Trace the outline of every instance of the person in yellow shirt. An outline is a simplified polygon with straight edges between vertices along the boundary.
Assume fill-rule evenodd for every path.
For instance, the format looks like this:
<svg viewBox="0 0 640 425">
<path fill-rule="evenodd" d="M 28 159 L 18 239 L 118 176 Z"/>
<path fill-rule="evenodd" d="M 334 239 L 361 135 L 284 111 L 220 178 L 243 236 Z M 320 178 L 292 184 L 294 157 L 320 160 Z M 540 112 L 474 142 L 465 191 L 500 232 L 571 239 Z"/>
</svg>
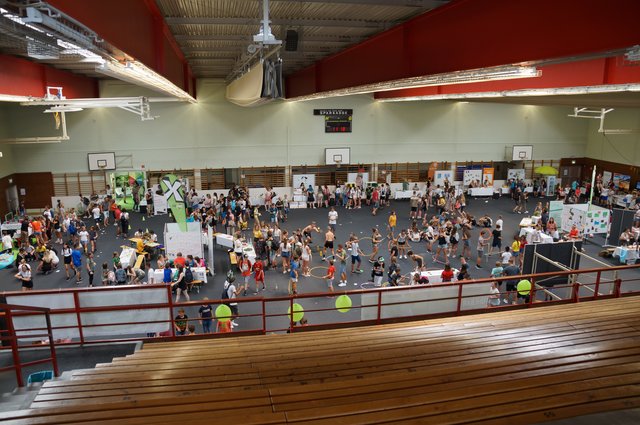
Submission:
<svg viewBox="0 0 640 425">
<path fill-rule="evenodd" d="M 397 222 L 397 217 L 395 211 L 392 211 L 389 217 L 388 221 L 389 231 L 392 237 L 394 236 L 394 230 L 396 226 Z"/>
<path fill-rule="evenodd" d="M 520 250 L 520 242 L 518 236 L 514 236 L 514 239 L 511 246 L 512 256 L 513 256 L 516 263 L 518 262 L 522 265 L 522 259 L 519 258 Z"/>
</svg>

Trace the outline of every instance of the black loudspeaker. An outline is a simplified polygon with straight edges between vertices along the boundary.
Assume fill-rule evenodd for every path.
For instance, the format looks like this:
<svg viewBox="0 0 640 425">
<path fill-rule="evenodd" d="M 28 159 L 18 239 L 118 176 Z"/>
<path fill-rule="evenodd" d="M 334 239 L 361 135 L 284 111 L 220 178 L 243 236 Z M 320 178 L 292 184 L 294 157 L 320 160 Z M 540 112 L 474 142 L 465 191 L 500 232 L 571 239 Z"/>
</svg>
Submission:
<svg viewBox="0 0 640 425">
<path fill-rule="evenodd" d="M 294 30 L 287 30 L 286 32 L 285 45 L 285 51 L 297 51 L 298 47 L 298 32 Z"/>
</svg>

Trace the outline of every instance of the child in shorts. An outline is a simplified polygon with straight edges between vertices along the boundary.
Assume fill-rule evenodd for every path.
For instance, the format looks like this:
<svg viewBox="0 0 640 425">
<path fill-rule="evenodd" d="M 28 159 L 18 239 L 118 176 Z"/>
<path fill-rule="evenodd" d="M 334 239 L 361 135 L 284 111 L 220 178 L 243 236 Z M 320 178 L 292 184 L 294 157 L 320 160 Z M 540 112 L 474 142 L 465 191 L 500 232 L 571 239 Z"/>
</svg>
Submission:
<svg viewBox="0 0 640 425">
<path fill-rule="evenodd" d="M 335 271 L 334 262 L 333 260 L 329 260 L 329 266 L 327 272 L 327 273 L 324 277 L 325 280 L 327 284 L 327 287 L 330 292 L 334 292 L 333 283 L 335 275 Z"/>
</svg>

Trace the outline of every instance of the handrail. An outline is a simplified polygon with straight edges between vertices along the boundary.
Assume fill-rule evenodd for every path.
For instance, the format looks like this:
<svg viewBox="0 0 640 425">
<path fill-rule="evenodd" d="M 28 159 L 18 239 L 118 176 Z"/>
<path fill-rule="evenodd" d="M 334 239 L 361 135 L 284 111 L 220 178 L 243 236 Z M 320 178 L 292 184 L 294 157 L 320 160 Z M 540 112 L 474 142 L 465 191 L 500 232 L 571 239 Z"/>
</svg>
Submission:
<svg viewBox="0 0 640 425">
<path fill-rule="evenodd" d="M 51 361 L 55 377 L 59 376 L 59 372 L 53 336 L 53 328 L 51 322 L 51 309 L 46 307 L 29 306 L 4 303 L 0 303 L 0 310 L 3 311 L 7 322 L 7 336 L 2 336 L 1 341 L 9 340 L 11 347 L 13 363 L 12 365 L 0 368 L 0 371 L 14 370 L 16 374 L 16 379 L 18 387 L 24 387 L 24 379 L 22 375 L 22 368 Z M 20 358 L 17 332 L 14 325 L 13 318 L 15 314 L 13 310 L 21 310 L 33 312 L 44 313 L 45 317 L 47 334 L 36 334 L 42 336 L 47 335 L 49 343 L 50 357 L 42 359 L 22 363 Z"/>
</svg>

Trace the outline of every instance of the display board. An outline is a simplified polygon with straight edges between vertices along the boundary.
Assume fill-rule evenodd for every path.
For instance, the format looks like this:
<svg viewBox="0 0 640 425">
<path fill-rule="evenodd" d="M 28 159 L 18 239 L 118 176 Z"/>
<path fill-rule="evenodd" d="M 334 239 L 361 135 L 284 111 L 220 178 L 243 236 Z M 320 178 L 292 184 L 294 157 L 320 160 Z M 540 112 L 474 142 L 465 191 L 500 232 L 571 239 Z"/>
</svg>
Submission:
<svg viewBox="0 0 640 425">
<path fill-rule="evenodd" d="M 471 170 L 464 170 L 463 173 L 463 185 L 465 186 L 469 186 L 473 181 L 477 181 L 479 185 L 483 183 L 482 182 L 483 173 L 481 169 L 473 169 Z"/>
<path fill-rule="evenodd" d="M 547 181 L 547 189 L 546 196 L 553 196 L 555 192 L 555 189 L 556 185 L 560 183 L 559 178 L 558 180 L 556 176 L 548 176 L 546 177 Z"/>
<path fill-rule="evenodd" d="M 508 169 L 507 178 L 508 180 L 512 179 L 517 180 L 524 180 L 525 178 L 525 169 Z"/>
<path fill-rule="evenodd" d="M 447 180 L 448 180 L 451 185 L 453 185 L 454 179 L 454 174 L 452 170 L 436 170 L 434 174 L 434 184 L 437 185 L 443 186 L 446 179 Z"/>
<path fill-rule="evenodd" d="M 564 202 L 562 201 L 549 201 L 549 218 L 553 218 L 559 230 L 561 227 L 563 210 Z"/>
<path fill-rule="evenodd" d="M 614 187 L 615 187 L 621 190 L 625 190 L 629 191 L 630 187 L 631 176 L 617 173 L 613 173 L 613 179 Z"/>
<path fill-rule="evenodd" d="M 314 115 L 324 116 L 325 125 L 325 133 L 350 133 L 352 130 L 352 123 L 353 109 L 314 109 Z"/>
<path fill-rule="evenodd" d="M 573 255 L 573 249 L 581 250 L 582 246 L 582 241 L 573 241 L 569 242 L 562 242 L 543 244 L 526 244 L 523 262 L 522 274 L 528 274 L 563 271 L 562 269 L 549 262 L 539 258 L 536 262 L 534 271 L 534 254 L 537 253 L 568 268 L 575 269 L 579 268 L 581 255 Z M 542 279 L 535 281 L 539 284 L 546 287 L 561 284 L 565 284 L 569 281 L 567 276 L 561 276 Z"/>
<path fill-rule="evenodd" d="M 566 232 L 570 231 L 571 227 L 575 224 L 582 234 L 594 234 L 607 233 L 609 225 L 610 213 L 608 209 L 593 205 L 583 204 L 569 204 L 563 206 L 561 229 Z"/>
<path fill-rule="evenodd" d="M 481 171 L 483 171 L 483 185 L 492 186 L 494 181 L 494 168 L 485 168 Z"/>
<path fill-rule="evenodd" d="M 200 229 L 200 223 L 196 222 L 186 222 L 187 231 L 182 231 L 177 223 L 169 223 L 165 224 L 164 237 L 164 244 L 167 257 L 172 260 L 176 257 L 178 252 L 182 252 L 183 256 L 191 255 L 203 258 L 203 254 L 202 233 Z"/>
<path fill-rule="evenodd" d="M 367 172 L 364 172 L 360 173 L 348 173 L 347 176 L 347 182 L 354 183 L 358 186 L 363 187 L 365 186 L 365 183 L 369 181 L 369 173 Z"/>
<path fill-rule="evenodd" d="M 144 195 L 146 192 L 146 172 L 142 171 L 125 171 L 110 173 L 109 177 L 110 183 L 114 193 L 115 201 L 121 208 L 125 208 L 130 211 L 133 210 L 134 204 L 134 191 L 138 191 L 139 199 L 144 199 Z"/>
<path fill-rule="evenodd" d="M 626 228 L 630 228 L 633 226 L 635 211 L 629 210 L 625 210 L 617 208 L 614 208 L 611 213 L 612 214 L 610 227 L 609 232 L 607 236 L 607 245 L 617 246 L 619 243 L 619 238 L 622 233 Z"/>
<path fill-rule="evenodd" d="M 603 171 L 602 177 L 602 181 L 605 186 L 609 186 L 608 185 L 612 180 L 613 177 L 612 172 L 608 171 Z"/>
<path fill-rule="evenodd" d="M 296 189 L 300 188 L 302 184 L 306 190 L 310 184 L 314 188 L 316 187 L 315 180 L 315 174 L 293 174 L 293 188 Z"/>
</svg>

